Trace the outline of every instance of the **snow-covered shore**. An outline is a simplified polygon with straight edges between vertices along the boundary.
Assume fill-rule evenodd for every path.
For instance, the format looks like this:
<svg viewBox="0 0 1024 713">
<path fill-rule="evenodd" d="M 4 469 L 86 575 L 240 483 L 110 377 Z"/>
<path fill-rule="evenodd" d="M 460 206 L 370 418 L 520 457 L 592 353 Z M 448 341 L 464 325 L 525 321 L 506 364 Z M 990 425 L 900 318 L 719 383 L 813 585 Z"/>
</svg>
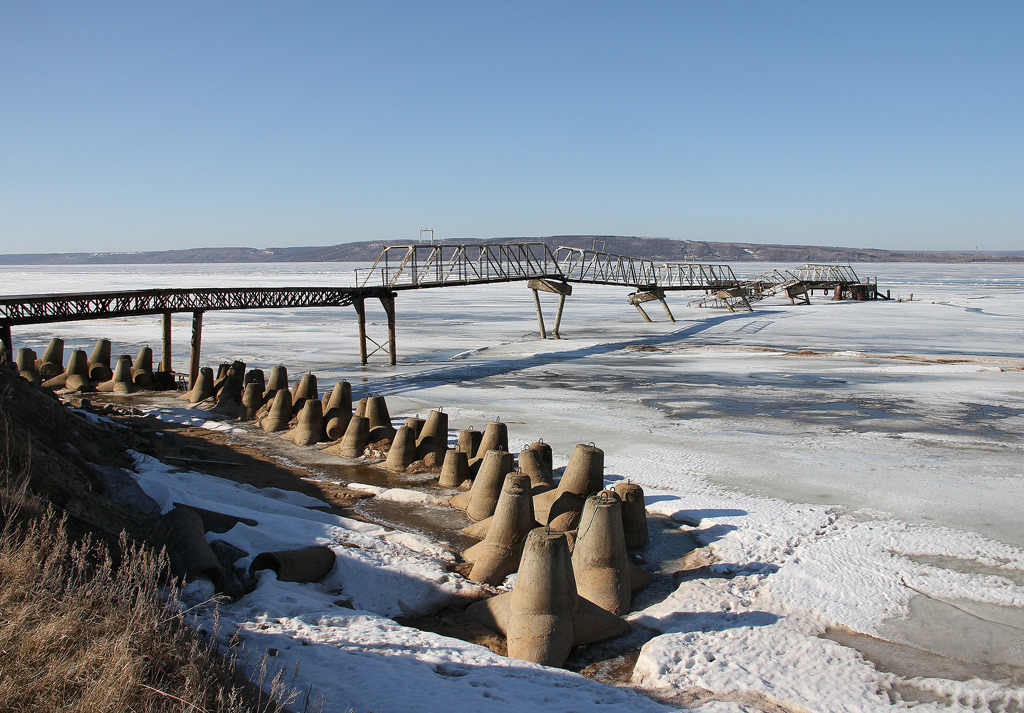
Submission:
<svg viewBox="0 0 1024 713">
<path fill-rule="evenodd" d="M 542 436 L 563 465 L 576 441 L 593 441 L 606 452 L 606 483 L 628 478 L 645 486 L 649 511 L 681 522 L 716 561 L 702 576 L 684 577 L 670 596 L 630 615 L 631 622 L 655 633 L 638 655 L 633 684 L 706 711 L 782 709 L 822 711 L 925 710 L 1011 710 L 1024 708 L 1024 539 L 1019 516 L 1024 497 L 1024 347 L 1024 267 L 1012 265 L 878 265 L 858 269 L 913 302 L 835 303 L 818 298 L 808 307 L 766 301 L 748 316 L 687 309 L 681 299 L 671 300 L 678 322 L 642 323 L 624 302 L 624 290 L 579 287 L 567 303 L 561 341 L 537 339 L 531 295 L 520 285 L 445 290 L 398 300 L 400 365 L 357 366 L 353 315 L 330 310 L 209 314 L 203 348 L 210 363 L 238 358 L 264 368 L 284 362 L 293 373 L 313 369 L 324 387 L 346 377 L 358 393 L 384 393 L 396 419 L 444 405 L 454 430 L 498 418 L 509 423 L 513 450 Z M 286 531 L 285 544 L 357 543 L 323 585 L 282 584 L 266 574 L 254 594 L 221 610 L 221 620 L 254 646 L 276 649 L 280 663 L 299 661 L 299 682 L 326 692 L 330 710 L 479 710 L 589 710 L 614 705 L 629 711 L 664 708 L 653 701 L 576 676 L 498 657 L 481 647 L 400 626 L 386 617 L 429 610 L 472 586 L 440 565 L 447 556 L 416 536 L 397 535 L 189 475 L 146 462 L 140 466 L 142 483 L 161 504 L 188 501 L 261 513 L 272 536 L 236 529 L 221 535 L 251 553 Z M 15 334 L 16 346 L 41 346 L 53 333 L 80 347 L 103 335 L 130 350 L 159 334 L 154 320 L 59 325 Z M 322 284 L 351 281 L 328 266 L 216 266 L 219 284 Z M 66 289 L 107 289 L 160 275 L 130 274 L 111 268 L 61 268 Z M 889 656 L 849 647 L 822 635 L 833 629 L 892 642 Z M 44 292 L 33 270 L 9 271 L 5 292 Z M 173 284 L 211 284 L 214 271 L 193 267 Z"/>
</svg>

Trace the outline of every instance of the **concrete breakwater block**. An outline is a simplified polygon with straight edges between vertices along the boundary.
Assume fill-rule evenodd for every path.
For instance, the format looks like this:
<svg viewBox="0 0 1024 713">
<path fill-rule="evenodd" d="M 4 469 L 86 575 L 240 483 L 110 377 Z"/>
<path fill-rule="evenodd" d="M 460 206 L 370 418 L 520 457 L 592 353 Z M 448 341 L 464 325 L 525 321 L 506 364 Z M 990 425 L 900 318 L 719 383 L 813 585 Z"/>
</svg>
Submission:
<svg viewBox="0 0 1024 713">
<path fill-rule="evenodd" d="M 644 492 L 640 485 L 628 482 L 621 482 L 616 484 L 614 489 L 622 504 L 622 519 L 626 548 L 634 548 L 641 547 L 647 544 L 649 540 L 648 520 L 646 512 Z"/>
<path fill-rule="evenodd" d="M 370 432 L 370 443 L 376 443 L 383 440 L 393 440 L 396 432 L 392 424 L 385 398 L 379 395 L 371 395 L 365 399 L 365 416 L 368 420 Z"/>
<path fill-rule="evenodd" d="M 572 561 L 577 591 L 583 597 L 606 610 L 619 615 L 628 612 L 633 590 L 650 583 L 650 575 L 633 563 L 627 552 L 622 523 L 621 502 L 613 490 L 604 490 L 587 498 L 578 529 L 578 534 L 572 554 Z"/>
<path fill-rule="evenodd" d="M 328 396 L 325 396 L 325 402 L 323 406 L 326 436 L 330 440 L 334 441 L 342 438 L 348 426 L 349 421 L 353 414 L 352 405 L 351 384 L 346 381 L 338 381 Z"/>
<path fill-rule="evenodd" d="M 179 397 L 184 399 L 193 404 L 199 403 L 214 396 L 214 376 L 212 368 L 208 367 L 202 367 L 192 388 Z"/>
<path fill-rule="evenodd" d="M 246 384 L 242 395 L 242 399 L 241 403 L 244 408 L 244 414 L 242 417 L 246 420 L 251 420 L 255 419 L 257 413 L 262 406 L 264 401 L 263 392 L 263 383 L 258 381 L 250 381 Z"/>
<path fill-rule="evenodd" d="M 354 415 L 350 420 L 338 450 L 339 454 L 347 457 L 356 458 L 362 456 L 365 449 L 369 443 L 370 432 L 369 421 L 365 416 Z"/>
<path fill-rule="evenodd" d="M 603 487 L 604 451 L 592 444 L 577 444 L 564 471 L 556 489 L 541 493 L 535 496 L 534 505 L 538 520 L 546 524 L 550 521 L 549 513 L 555 501 L 565 493 L 571 493 L 585 498 L 592 493 L 600 491 Z"/>
<path fill-rule="evenodd" d="M 446 449 L 448 442 L 448 414 L 438 409 L 429 412 L 422 429 L 418 432 L 416 442 L 417 447 L 420 448 L 426 444 L 433 443 L 441 446 Z"/>
<path fill-rule="evenodd" d="M 319 400 L 317 380 L 316 376 L 311 373 L 301 375 L 299 382 L 292 388 L 292 400 L 293 416 L 298 414 L 307 400 Z"/>
<path fill-rule="evenodd" d="M 451 502 L 453 506 L 465 509 L 470 518 L 477 521 L 485 519 L 493 514 L 504 482 L 505 475 L 514 471 L 514 462 L 511 453 L 499 450 L 492 450 L 485 453 L 471 489 L 452 498 Z"/>
<path fill-rule="evenodd" d="M 200 577 L 208 578 L 219 591 L 225 591 L 228 581 L 218 559 L 205 538 L 205 530 L 201 516 L 194 509 L 183 507 L 175 507 L 168 512 L 156 518 L 149 528 L 149 536 L 155 543 L 166 547 L 172 573 L 190 582 Z"/>
<path fill-rule="evenodd" d="M 464 481 L 469 478 L 469 467 L 467 454 L 458 447 L 454 449 L 446 451 L 438 483 L 442 487 L 456 488 Z"/>
<path fill-rule="evenodd" d="M 257 571 L 269 569 L 276 573 L 278 580 L 292 582 L 315 582 L 326 576 L 333 569 L 336 558 L 335 554 L 329 547 L 319 546 L 301 549 L 258 553 L 253 559 L 249 569 L 250 576 L 254 576 Z"/>
<path fill-rule="evenodd" d="M 96 343 L 88 359 L 89 379 L 95 382 L 101 382 L 109 380 L 112 376 L 111 361 L 111 342 L 107 339 L 99 339 Z"/>
<path fill-rule="evenodd" d="M 482 432 L 471 428 L 461 430 L 457 440 L 457 448 L 461 449 L 467 455 L 467 459 L 472 460 L 477 454 L 482 438 Z"/>
<path fill-rule="evenodd" d="M 50 341 L 47 347 L 35 365 L 42 381 L 46 381 L 55 377 L 63 373 L 65 369 L 63 360 L 64 350 L 64 341 L 60 338 L 54 337 Z"/>
<path fill-rule="evenodd" d="M 130 355 L 122 354 L 117 358 L 111 379 L 96 386 L 96 390 L 100 392 L 125 393 L 132 393 L 135 389 L 134 383 L 131 378 L 131 369 L 132 361 Z M 188 398 L 190 392 L 187 392 L 178 398 Z"/>
<path fill-rule="evenodd" d="M 282 431 L 287 428 L 292 416 L 292 409 L 291 394 L 287 389 L 282 389 L 277 391 L 269 411 L 268 415 L 263 418 L 260 423 L 261 428 L 267 432 L 273 432 Z"/>
<path fill-rule="evenodd" d="M 495 585 L 499 584 L 508 575 L 518 570 L 525 538 L 536 525 L 533 515 L 529 476 L 509 472 L 506 477 L 493 515 L 490 520 L 484 540 L 466 550 L 463 557 L 473 565 L 469 578 L 473 581 Z"/>
<path fill-rule="evenodd" d="M 153 364 L 153 354 L 152 349 L 148 346 L 142 346 L 135 359 L 131 373 L 135 386 L 143 389 L 151 387 L 154 381 Z"/>
<path fill-rule="evenodd" d="M 521 471 L 529 476 L 531 481 L 531 488 L 535 494 L 552 489 L 554 485 L 551 467 L 545 463 L 542 454 L 530 447 L 521 451 L 518 457 L 518 466 Z"/>
<path fill-rule="evenodd" d="M 306 399 L 300 412 L 296 426 L 287 435 L 298 445 L 312 445 L 326 440 L 321 402 L 317 399 Z"/>
<path fill-rule="evenodd" d="M 68 389 L 81 392 L 92 390 L 89 378 L 88 360 L 83 350 L 78 349 L 73 351 L 68 361 L 68 365 L 63 373 L 46 381 L 42 385 L 47 388 L 56 389 Z"/>
<path fill-rule="evenodd" d="M 622 618 L 602 609 L 579 595 L 576 588 L 566 534 L 536 527 L 527 537 L 516 582 L 512 591 L 471 605 L 466 611 L 466 616 L 506 635 L 508 656 L 551 666 L 562 666 L 573 646 L 588 644 L 628 633 L 629 625 Z"/>
<path fill-rule="evenodd" d="M 21 348 L 17 351 L 15 362 L 21 377 L 35 385 L 40 385 L 42 380 L 36 367 L 37 356 L 34 350 L 27 348 Z"/>
<path fill-rule="evenodd" d="M 508 436 L 507 425 L 499 421 L 494 421 L 487 424 L 481 438 L 481 440 L 474 457 L 471 457 L 470 462 L 471 472 L 475 469 L 482 460 L 487 452 L 491 450 L 495 450 L 508 451 Z"/>
<path fill-rule="evenodd" d="M 407 467 L 416 460 L 415 433 L 414 428 L 404 424 L 396 432 L 385 461 L 385 467 L 396 472 L 404 472 Z"/>
<path fill-rule="evenodd" d="M 271 403 L 275 397 L 277 392 L 282 390 L 289 391 L 287 368 L 281 364 L 273 368 L 265 386 L 264 393 L 264 403 Z"/>
</svg>

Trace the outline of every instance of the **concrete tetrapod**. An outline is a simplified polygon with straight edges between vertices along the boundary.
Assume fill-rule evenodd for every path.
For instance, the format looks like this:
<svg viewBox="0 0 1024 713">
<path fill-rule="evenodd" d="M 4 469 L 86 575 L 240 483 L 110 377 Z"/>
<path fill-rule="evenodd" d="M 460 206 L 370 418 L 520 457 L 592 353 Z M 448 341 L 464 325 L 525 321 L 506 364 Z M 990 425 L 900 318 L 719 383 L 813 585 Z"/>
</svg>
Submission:
<svg viewBox="0 0 1024 713">
<path fill-rule="evenodd" d="M 39 373 L 42 380 L 45 381 L 53 378 L 63 373 L 65 368 L 63 363 L 64 343 L 63 339 L 53 337 L 43 354 L 37 362 L 36 369 Z"/>
<path fill-rule="evenodd" d="M 491 450 L 497 450 L 508 451 L 508 433 L 506 424 L 498 421 L 487 423 L 474 457 L 470 458 L 471 470 L 473 470 L 475 463 L 479 463 L 487 452 Z"/>
<path fill-rule="evenodd" d="M 141 388 L 147 388 L 152 386 L 154 377 L 153 372 L 153 356 L 152 349 L 148 346 L 143 346 L 140 350 L 137 356 L 132 369 L 132 378 L 135 385 Z"/>
<path fill-rule="evenodd" d="M 443 487 L 456 488 L 464 481 L 469 478 L 469 470 L 467 454 L 456 447 L 456 449 L 446 451 L 438 484 Z"/>
<path fill-rule="evenodd" d="M 135 388 L 131 378 L 131 369 L 132 361 L 130 355 L 123 354 L 118 357 L 111 379 L 96 386 L 96 390 L 100 392 L 129 393 L 133 392 Z M 180 398 L 186 398 L 187 394 L 180 396 Z"/>
<path fill-rule="evenodd" d="M 311 373 L 301 375 L 299 382 L 292 388 L 292 402 L 293 416 L 300 412 L 305 402 L 310 399 L 319 400 L 317 383 L 317 379 L 315 375 Z"/>
<path fill-rule="evenodd" d="M 305 400 L 298 417 L 297 425 L 288 435 L 296 444 L 308 446 L 325 440 L 323 415 L 321 402 L 317 399 L 311 398 Z"/>
<path fill-rule="evenodd" d="M 549 666 L 562 666 L 573 646 L 589 644 L 629 632 L 629 623 L 597 606 L 577 594 L 566 534 L 536 527 L 527 535 L 518 575 L 512 591 L 471 605 L 465 613 L 469 617 L 506 635 L 508 656 Z"/>
<path fill-rule="evenodd" d="M 268 403 L 272 401 L 278 391 L 289 389 L 287 371 L 286 367 L 282 365 L 278 365 L 273 368 L 264 390 L 264 403 Z"/>
<path fill-rule="evenodd" d="M 423 427 L 417 436 L 417 447 L 422 446 L 427 440 L 431 440 L 446 447 L 448 443 L 448 414 L 439 409 L 430 411 Z"/>
<path fill-rule="evenodd" d="M 482 432 L 470 428 L 460 431 L 457 442 L 457 447 L 461 449 L 467 455 L 467 459 L 473 459 L 477 454 L 482 438 Z"/>
<path fill-rule="evenodd" d="M 536 525 L 533 515 L 529 476 L 510 472 L 506 477 L 493 515 L 485 539 L 464 551 L 463 557 L 474 565 L 468 577 L 473 581 L 495 585 L 499 584 L 508 575 L 518 570 L 525 538 Z"/>
<path fill-rule="evenodd" d="M 365 400 L 365 415 L 369 422 L 371 443 L 386 439 L 393 439 L 395 435 L 387 405 L 384 396 L 372 395 Z"/>
<path fill-rule="evenodd" d="M 74 390 L 79 392 L 92 390 L 89 377 L 89 365 L 87 357 L 83 350 L 74 350 L 69 359 L 67 367 L 65 371 L 65 388 Z"/>
<path fill-rule="evenodd" d="M 260 421 L 260 425 L 263 430 L 267 432 L 275 432 L 285 430 L 290 422 L 292 410 L 291 406 L 291 393 L 283 389 L 277 391 L 268 414 Z"/>
<path fill-rule="evenodd" d="M 180 397 L 188 401 L 193 404 L 199 403 L 214 396 L 214 376 L 212 368 L 207 366 L 201 368 L 194 385 L 191 390 L 187 391 Z"/>
<path fill-rule="evenodd" d="M 279 581 L 298 582 L 315 582 L 326 576 L 333 568 L 336 558 L 335 553 L 328 546 L 319 546 L 294 550 L 266 552 L 255 555 L 249 569 L 250 577 L 260 570 L 270 569 L 275 572 Z"/>
<path fill-rule="evenodd" d="M 41 384 L 41 380 L 36 364 L 37 357 L 35 351 L 29 348 L 20 348 L 16 355 L 16 364 L 18 368 L 20 376 L 33 384 L 37 385 Z"/>
<path fill-rule="evenodd" d="M 343 437 L 352 416 L 352 407 L 351 386 L 349 382 L 343 380 L 336 383 L 324 405 L 325 430 L 328 440 L 337 440 Z"/>
<path fill-rule="evenodd" d="M 464 508 L 471 519 L 479 521 L 491 516 L 494 512 L 506 474 L 515 470 L 512 454 L 499 450 L 492 450 L 485 453 L 471 489 L 452 498 L 450 502 L 454 507 Z"/>
<path fill-rule="evenodd" d="M 645 546 L 649 540 L 648 522 L 646 513 L 644 492 L 640 485 L 628 482 L 621 482 L 615 485 L 614 489 L 622 504 L 622 519 L 626 548 L 633 548 Z"/>
<path fill-rule="evenodd" d="M 65 388 L 79 391 L 91 389 L 88 377 L 88 362 L 84 350 L 74 350 L 69 358 L 67 367 L 63 373 L 43 382 L 44 387 L 52 389 L 60 389 Z"/>
<path fill-rule="evenodd" d="M 242 377 L 231 374 L 221 381 L 221 388 L 217 391 L 215 400 L 216 406 L 222 410 L 231 409 L 239 410 L 236 408 L 241 405 L 243 397 L 242 390 Z"/>
<path fill-rule="evenodd" d="M 227 583 L 227 579 L 221 565 L 205 537 L 205 530 L 201 516 L 195 511 L 186 507 L 175 507 L 157 519 L 150 525 L 151 536 L 156 542 L 165 544 L 171 569 L 174 574 L 185 577 L 188 582 L 200 576 L 210 579 L 219 591 L 224 591 Z"/>
<path fill-rule="evenodd" d="M 96 343 L 88 361 L 89 371 L 89 379 L 95 382 L 102 382 L 111 379 L 112 375 L 111 362 L 111 342 L 107 339 L 99 339 Z"/>
<path fill-rule="evenodd" d="M 427 421 L 419 416 L 407 418 L 404 425 L 410 428 L 414 434 L 414 439 L 418 439 L 421 431 L 426 422 Z"/>
<path fill-rule="evenodd" d="M 592 493 L 600 491 L 603 487 L 604 452 L 592 444 L 577 444 L 564 471 L 556 489 L 538 494 L 534 500 L 535 511 L 540 522 L 546 523 L 550 521 L 549 512 L 557 499 L 565 493 L 573 493 L 584 498 Z"/>
<path fill-rule="evenodd" d="M 364 416 L 354 415 L 350 420 L 340 446 L 339 453 L 344 456 L 354 458 L 362 456 L 365 449 L 369 442 L 369 420 Z"/>
<path fill-rule="evenodd" d="M 521 451 L 518 458 L 518 465 L 521 471 L 530 476 L 532 489 L 535 494 L 551 489 L 554 484 L 551 470 L 544 462 L 540 453 L 532 448 L 528 448 Z"/>
<path fill-rule="evenodd" d="M 542 439 L 537 439 L 539 440 L 529 445 L 530 450 L 537 452 L 541 460 L 545 464 L 549 474 L 553 473 L 553 452 L 551 446 L 543 441 Z"/>
<path fill-rule="evenodd" d="M 263 403 L 263 383 L 256 381 L 249 381 L 245 386 L 242 396 L 242 406 L 246 409 L 243 418 L 246 420 L 253 420 Z"/>
<path fill-rule="evenodd" d="M 386 458 L 385 465 L 388 469 L 403 473 L 407 466 L 416 460 L 415 433 L 413 428 L 403 425 L 396 432 Z"/>
<path fill-rule="evenodd" d="M 606 610 L 616 614 L 625 614 L 629 609 L 632 590 L 650 583 L 650 576 L 631 561 L 627 552 L 622 525 L 621 503 L 614 491 L 605 490 L 588 497 L 580 520 L 577 538 L 572 555 L 572 560 L 577 591 L 584 597 Z"/>
<path fill-rule="evenodd" d="M 262 393 L 265 389 L 266 385 L 266 380 L 265 375 L 262 369 L 254 368 L 254 369 L 247 371 L 244 377 L 243 382 L 246 386 L 251 383 L 258 383 Z"/>
</svg>

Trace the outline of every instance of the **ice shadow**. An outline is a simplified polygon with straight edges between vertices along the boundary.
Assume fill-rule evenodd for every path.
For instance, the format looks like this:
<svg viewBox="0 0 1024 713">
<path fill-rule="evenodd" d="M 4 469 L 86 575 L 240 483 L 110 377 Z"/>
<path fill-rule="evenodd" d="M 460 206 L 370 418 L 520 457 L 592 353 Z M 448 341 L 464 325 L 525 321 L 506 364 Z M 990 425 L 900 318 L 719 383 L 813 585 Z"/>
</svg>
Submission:
<svg viewBox="0 0 1024 713">
<path fill-rule="evenodd" d="M 551 363 L 576 360 L 621 350 L 628 346 L 657 346 L 679 342 L 729 320 L 750 318 L 754 313 L 736 313 L 708 318 L 696 324 L 664 334 L 629 340 L 599 344 L 565 351 L 533 354 L 517 358 L 487 359 L 485 354 L 478 362 L 469 357 L 463 363 L 438 365 L 435 369 L 419 370 L 414 374 L 398 375 L 384 374 L 368 379 L 363 387 L 366 391 L 386 396 L 440 385 L 472 381 L 514 372 Z M 765 313 L 758 313 L 757 317 L 763 317 Z"/>
</svg>

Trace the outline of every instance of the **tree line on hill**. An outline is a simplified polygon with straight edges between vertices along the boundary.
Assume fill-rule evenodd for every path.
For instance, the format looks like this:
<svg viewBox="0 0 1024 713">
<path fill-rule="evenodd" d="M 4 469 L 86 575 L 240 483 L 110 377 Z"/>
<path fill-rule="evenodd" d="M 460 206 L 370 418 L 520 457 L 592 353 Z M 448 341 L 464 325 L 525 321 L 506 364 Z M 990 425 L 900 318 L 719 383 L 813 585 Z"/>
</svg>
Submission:
<svg viewBox="0 0 1024 713">
<path fill-rule="evenodd" d="M 745 261 L 784 262 L 791 263 L 918 262 L 956 263 L 969 262 L 1024 262 L 1024 252 L 930 251 L 904 251 L 862 248 L 718 242 L 619 236 L 565 235 L 563 236 L 444 240 L 446 244 L 464 244 L 518 242 L 543 242 L 552 249 L 562 246 L 581 248 L 666 262 L 689 262 L 722 263 Z M 328 246 L 285 247 L 269 248 L 227 247 L 135 252 L 49 253 L 0 255 L 0 264 L 7 265 L 229 263 L 296 262 L 372 262 L 387 245 L 419 244 L 415 241 L 386 241 L 376 240 L 344 243 Z"/>
</svg>

